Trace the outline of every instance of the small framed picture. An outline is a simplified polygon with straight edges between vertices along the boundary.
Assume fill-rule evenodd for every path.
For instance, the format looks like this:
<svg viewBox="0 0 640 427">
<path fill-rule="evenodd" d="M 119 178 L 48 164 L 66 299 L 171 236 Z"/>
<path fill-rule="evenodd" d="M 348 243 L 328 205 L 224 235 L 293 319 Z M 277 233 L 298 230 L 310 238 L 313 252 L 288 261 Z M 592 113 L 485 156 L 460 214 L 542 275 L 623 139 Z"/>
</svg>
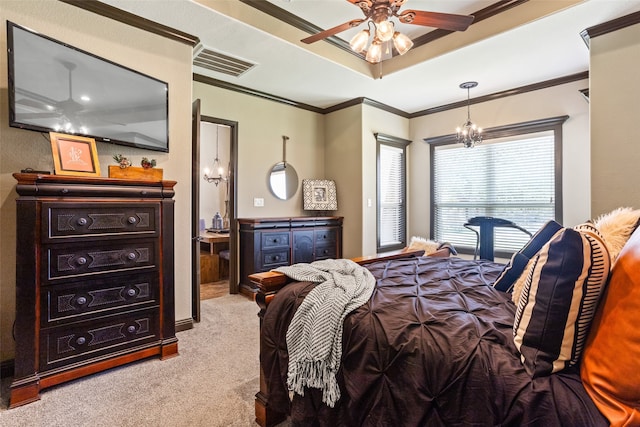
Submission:
<svg viewBox="0 0 640 427">
<path fill-rule="evenodd" d="M 87 176 L 100 176 L 100 168 L 95 141 L 93 138 L 50 132 L 50 138 L 54 163 L 55 174 L 60 175 Z"/>
<path fill-rule="evenodd" d="M 336 192 L 335 181 L 331 180 L 303 179 L 303 210 L 316 210 L 320 211 L 329 210 L 337 210 L 337 196 Z"/>
<path fill-rule="evenodd" d="M 328 201 L 328 189 L 326 185 L 317 185 L 312 187 L 313 201 L 315 203 L 327 203 Z"/>
</svg>

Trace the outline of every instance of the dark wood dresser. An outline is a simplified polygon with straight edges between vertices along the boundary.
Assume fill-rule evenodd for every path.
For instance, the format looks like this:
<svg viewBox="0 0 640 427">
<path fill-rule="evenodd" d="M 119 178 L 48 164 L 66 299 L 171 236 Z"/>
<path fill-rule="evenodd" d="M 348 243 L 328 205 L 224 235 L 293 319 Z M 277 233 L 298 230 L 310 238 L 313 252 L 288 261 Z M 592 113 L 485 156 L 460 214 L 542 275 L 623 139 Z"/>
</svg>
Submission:
<svg viewBox="0 0 640 427">
<path fill-rule="evenodd" d="M 14 380 L 11 385 L 10 408 L 38 400 L 41 389 L 150 356 L 170 357 L 179 353 L 175 332 L 174 287 L 174 181 L 149 181 L 28 174 L 13 174 L 17 181 L 16 319 L 14 329 L 16 348 Z"/>
<path fill-rule="evenodd" d="M 297 263 L 308 263 L 318 260 L 342 257 L 342 229 L 343 217 L 293 217 L 289 218 L 256 218 L 238 219 L 240 247 L 240 292 L 249 295 L 256 294 L 256 288 L 247 277 L 251 274 L 268 271 L 281 266 L 285 266 Z"/>
</svg>

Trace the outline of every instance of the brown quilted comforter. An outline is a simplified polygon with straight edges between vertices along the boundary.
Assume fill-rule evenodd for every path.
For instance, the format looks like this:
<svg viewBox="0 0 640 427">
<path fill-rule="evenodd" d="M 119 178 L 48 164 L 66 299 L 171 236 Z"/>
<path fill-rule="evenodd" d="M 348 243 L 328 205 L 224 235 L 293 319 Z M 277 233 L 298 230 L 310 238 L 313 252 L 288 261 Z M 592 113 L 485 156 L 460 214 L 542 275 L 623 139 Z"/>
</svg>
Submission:
<svg viewBox="0 0 640 427">
<path fill-rule="evenodd" d="M 342 396 L 334 409 L 323 405 L 320 390 L 308 389 L 304 396 L 294 395 L 292 401 L 286 388 L 287 358 L 285 334 L 294 312 L 313 285 L 309 283 L 291 283 L 279 292 L 267 309 L 263 322 L 261 362 L 269 385 L 269 405 L 279 412 L 290 413 L 293 425 L 344 426 L 598 426 L 607 424 L 586 393 L 576 371 L 558 373 L 547 377 L 531 379 L 522 366 L 512 338 L 512 330 L 515 308 L 508 295 L 495 290 L 490 286 L 502 269 L 502 265 L 484 261 L 469 261 L 456 258 L 421 257 L 373 263 L 367 266 L 377 280 L 376 288 L 369 302 L 352 312 L 344 321 L 342 367 L 337 374 Z"/>
</svg>

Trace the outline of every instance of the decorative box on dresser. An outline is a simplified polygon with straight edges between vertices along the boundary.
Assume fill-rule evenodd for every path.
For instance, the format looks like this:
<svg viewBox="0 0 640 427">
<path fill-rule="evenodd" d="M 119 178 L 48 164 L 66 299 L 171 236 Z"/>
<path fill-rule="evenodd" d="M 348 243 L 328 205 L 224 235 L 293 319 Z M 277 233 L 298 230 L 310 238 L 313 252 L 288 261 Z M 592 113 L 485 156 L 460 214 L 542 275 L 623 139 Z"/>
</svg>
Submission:
<svg viewBox="0 0 640 427">
<path fill-rule="evenodd" d="M 175 332 L 174 291 L 174 181 L 151 181 L 30 174 L 13 174 L 17 181 L 16 319 L 14 329 L 16 343 L 14 380 L 11 385 L 10 407 L 22 405 L 39 399 L 40 390 L 67 381 L 147 357 L 158 355 L 165 358 L 179 354 Z"/>
<path fill-rule="evenodd" d="M 238 219 L 239 227 L 240 251 L 240 290 L 242 294 L 252 295 L 256 293 L 256 288 L 247 277 L 251 274 L 268 271 L 281 266 L 285 266 L 297 263 L 308 263 L 318 260 L 342 257 L 342 229 L 343 217 L 316 217 L 303 217 L 277 218 L 254 218 Z"/>
</svg>

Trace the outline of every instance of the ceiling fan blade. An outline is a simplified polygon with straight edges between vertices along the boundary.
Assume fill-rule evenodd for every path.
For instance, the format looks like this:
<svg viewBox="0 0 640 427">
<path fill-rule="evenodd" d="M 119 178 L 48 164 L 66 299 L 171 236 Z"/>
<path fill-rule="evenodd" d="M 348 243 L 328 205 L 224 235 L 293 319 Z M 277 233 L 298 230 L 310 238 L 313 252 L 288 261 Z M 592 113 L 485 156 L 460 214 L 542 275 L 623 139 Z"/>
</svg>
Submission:
<svg viewBox="0 0 640 427">
<path fill-rule="evenodd" d="M 322 31 L 321 32 L 301 40 L 303 42 L 309 44 L 329 37 L 346 30 L 350 28 L 355 27 L 361 24 L 366 19 L 355 19 L 332 28 Z"/>
<path fill-rule="evenodd" d="M 61 117 L 61 114 L 52 112 L 50 113 L 45 112 L 43 113 L 16 113 L 16 117 L 22 119 L 42 119 L 57 118 Z"/>
<path fill-rule="evenodd" d="M 34 108 L 38 110 L 43 110 L 45 111 L 50 110 L 53 108 L 50 104 L 46 104 L 37 100 L 30 99 L 26 98 L 21 98 L 21 99 L 15 101 L 16 105 L 19 105 Z"/>
<path fill-rule="evenodd" d="M 474 16 L 470 15 L 462 15 L 412 10 L 407 10 L 398 15 L 400 22 L 431 27 L 454 31 L 465 31 L 474 20 Z"/>
</svg>

